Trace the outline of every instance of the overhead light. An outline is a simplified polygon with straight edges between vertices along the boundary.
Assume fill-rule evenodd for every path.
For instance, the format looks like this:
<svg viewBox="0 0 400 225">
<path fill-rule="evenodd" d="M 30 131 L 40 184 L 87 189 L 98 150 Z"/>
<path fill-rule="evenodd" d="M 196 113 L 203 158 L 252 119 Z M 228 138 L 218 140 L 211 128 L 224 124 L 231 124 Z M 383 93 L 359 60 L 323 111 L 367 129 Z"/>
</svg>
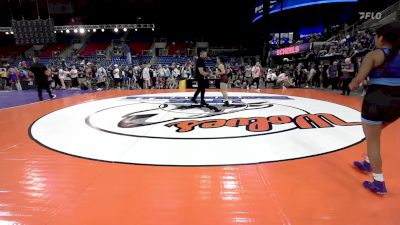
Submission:
<svg viewBox="0 0 400 225">
<path fill-rule="evenodd" d="M 78 30 L 76 29 L 74 29 L 74 33 L 78 33 Z"/>
<path fill-rule="evenodd" d="M 10 32 L 5 32 L 6 35 L 10 34 L 8 33 Z"/>
<path fill-rule="evenodd" d="M 70 30 L 68 29 L 67 28 L 66 33 L 70 33 Z"/>
<path fill-rule="evenodd" d="M 123 28 L 123 31 L 126 32 L 127 30 L 127 28 Z"/>
<path fill-rule="evenodd" d="M 83 28 L 80 28 L 79 31 L 82 35 L 85 31 Z"/>
<path fill-rule="evenodd" d="M 12 32 L 11 30 L 10 34 L 14 34 L 13 30 Z"/>
<path fill-rule="evenodd" d="M 62 33 L 63 33 L 63 30 L 59 31 Z"/>
<path fill-rule="evenodd" d="M 90 32 L 90 29 L 88 29 L 87 32 Z"/>
<path fill-rule="evenodd" d="M 135 27 L 135 31 L 138 31 L 137 27 L 136 29 Z"/>
<path fill-rule="evenodd" d="M 118 32 L 118 28 L 114 28 L 114 32 Z"/>
<path fill-rule="evenodd" d="M 93 32 L 96 32 L 96 29 L 93 29 Z"/>
<path fill-rule="evenodd" d="M 154 27 L 153 29 L 152 27 L 152 31 L 155 31 Z"/>
<path fill-rule="evenodd" d="M 106 31 L 104 30 L 106 29 L 101 29 L 102 32 Z"/>
<path fill-rule="evenodd" d="M 54 31 L 54 33 L 57 33 L 57 31 Z"/>
</svg>

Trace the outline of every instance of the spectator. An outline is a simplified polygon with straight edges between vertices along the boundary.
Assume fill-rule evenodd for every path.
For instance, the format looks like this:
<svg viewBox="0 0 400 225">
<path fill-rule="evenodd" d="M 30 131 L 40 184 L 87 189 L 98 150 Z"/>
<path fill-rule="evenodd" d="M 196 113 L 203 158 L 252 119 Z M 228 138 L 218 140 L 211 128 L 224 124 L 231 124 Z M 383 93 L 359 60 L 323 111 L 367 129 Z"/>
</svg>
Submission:
<svg viewBox="0 0 400 225">
<path fill-rule="evenodd" d="M 321 61 L 319 67 L 318 65 L 319 76 L 320 82 L 320 86 L 322 83 L 324 87 L 327 82 L 327 75 L 325 71 L 325 66 L 323 61 Z"/>
<path fill-rule="evenodd" d="M 0 85 L 1 89 L 4 89 L 2 90 L 6 89 L 6 88 L 8 81 L 8 76 L 6 68 L 0 68 Z"/>
<path fill-rule="evenodd" d="M 293 85 L 290 83 L 288 75 L 285 73 L 281 73 L 277 78 L 277 86 L 281 86 L 284 90 L 285 89 L 289 87 Z"/>
<path fill-rule="evenodd" d="M 95 69 L 92 63 L 90 62 L 88 62 L 85 69 L 85 87 L 86 85 L 87 89 L 92 90 L 92 85 L 93 77 L 94 79 L 96 73 L 95 70 Z"/>
<path fill-rule="evenodd" d="M 107 75 L 107 71 L 103 68 L 105 67 L 100 66 L 97 70 L 96 73 L 97 81 L 97 85 L 98 89 L 96 90 L 100 91 L 102 90 L 106 87 Z"/>
<path fill-rule="evenodd" d="M 276 86 L 276 82 L 277 78 L 276 73 L 274 73 L 274 72 L 271 68 L 270 70 L 269 68 L 268 73 L 266 77 L 266 83 L 273 83 L 273 86 Z"/>
<path fill-rule="evenodd" d="M 172 71 L 172 77 L 175 79 L 179 78 L 181 75 L 180 70 L 177 68 L 179 67 L 175 67 Z"/>
<path fill-rule="evenodd" d="M 82 89 L 85 82 L 86 81 L 84 68 L 82 67 L 80 67 L 78 71 L 78 84 L 81 89 Z"/>
<path fill-rule="evenodd" d="M 54 87 L 57 88 L 57 89 L 62 88 L 62 84 L 59 77 L 59 69 L 57 67 L 53 67 L 52 66 L 51 71 L 52 78 L 54 82 Z"/>
<path fill-rule="evenodd" d="M 243 82 L 239 79 L 236 79 L 233 83 L 233 87 L 236 88 L 241 88 L 241 82 Z"/>
<path fill-rule="evenodd" d="M 330 85 L 332 86 L 332 90 L 336 90 L 337 88 L 339 72 L 338 69 L 338 61 L 335 60 L 332 65 L 329 66 L 326 72 L 327 73 L 328 81 L 327 86 L 325 88 L 329 87 Z"/>
<path fill-rule="evenodd" d="M 72 68 L 70 72 L 72 87 L 72 88 L 77 89 L 78 89 L 79 85 L 78 80 L 78 71 L 75 66 L 72 66 Z"/>
<path fill-rule="evenodd" d="M 167 78 L 167 85 L 168 89 L 176 89 L 177 87 L 176 83 L 172 76 L 171 76 Z"/>
<path fill-rule="evenodd" d="M 257 87 L 258 89 L 259 85 L 261 74 L 261 67 L 259 62 L 257 62 L 255 66 L 252 69 L 252 73 L 253 83 L 253 85 L 255 81 Z"/>
<path fill-rule="evenodd" d="M 242 89 L 249 89 L 249 88 L 248 84 L 246 80 L 243 80 L 242 85 Z"/>
<path fill-rule="evenodd" d="M 152 89 L 156 88 L 157 84 L 157 79 L 158 73 L 157 75 L 157 70 L 153 70 L 151 66 L 150 67 L 150 71 L 149 69 L 151 80 L 151 87 Z"/>
<path fill-rule="evenodd" d="M 191 70 L 189 66 L 190 65 L 185 65 L 182 70 L 181 75 L 182 73 L 182 78 L 187 79 L 189 79 L 191 76 Z"/>
<path fill-rule="evenodd" d="M 170 67 L 164 66 L 164 73 L 166 78 L 169 78 L 171 76 L 171 72 L 169 68 Z"/>
<path fill-rule="evenodd" d="M 142 74 L 143 72 L 143 88 L 146 89 L 150 88 L 151 86 L 150 68 L 149 67 L 147 64 L 144 68 Z"/>
<path fill-rule="evenodd" d="M 8 72 L 8 76 L 10 79 L 12 89 L 13 88 L 14 88 L 19 91 L 22 91 L 22 88 L 20 84 L 19 72 L 18 71 L 16 68 L 10 68 Z"/>
<path fill-rule="evenodd" d="M 61 89 L 64 89 L 65 91 L 66 87 L 65 82 L 64 82 L 66 77 L 66 73 L 62 67 L 61 66 L 58 72 L 58 76 L 61 84 Z"/>
<path fill-rule="evenodd" d="M 346 95 L 344 94 L 350 95 L 350 91 L 349 85 L 354 76 L 354 64 L 351 63 L 351 59 L 350 58 L 346 58 L 345 61 L 345 65 L 344 65 L 342 70 L 343 74 L 343 80 L 342 91 L 342 95 Z"/>
<path fill-rule="evenodd" d="M 113 74 L 114 82 L 114 88 L 116 88 L 121 89 L 122 87 L 122 82 L 120 70 L 117 63 L 116 65 L 115 63 L 114 68 L 112 74 Z"/>
<path fill-rule="evenodd" d="M 70 70 L 69 72 L 68 68 L 66 68 L 63 70 L 64 76 L 64 81 L 66 89 L 70 89 L 71 87 L 71 81 Z"/>
<path fill-rule="evenodd" d="M 125 81 L 126 81 L 125 84 L 128 90 L 130 90 L 132 86 L 134 73 L 133 72 L 133 68 L 131 68 L 127 66 L 125 66 Z"/>
<path fill-rule="evenodd" d="M 306 88 L 310 87 L 308 86 L 313 86 L 314 75 L 315 76 L 316 76 L 316 72 L 317 73 L 314 67 L 314 65 L 313 65 L 308 73 L 307 82 Z"/>
<path fill-rule="evenodd" d="M 248 84 L 252 83 L 252 67 L 251 69 L 250 65 L 246 64 L 248 65 L 245 65 L 245 75 L 246 83 Z"/>
</svg>

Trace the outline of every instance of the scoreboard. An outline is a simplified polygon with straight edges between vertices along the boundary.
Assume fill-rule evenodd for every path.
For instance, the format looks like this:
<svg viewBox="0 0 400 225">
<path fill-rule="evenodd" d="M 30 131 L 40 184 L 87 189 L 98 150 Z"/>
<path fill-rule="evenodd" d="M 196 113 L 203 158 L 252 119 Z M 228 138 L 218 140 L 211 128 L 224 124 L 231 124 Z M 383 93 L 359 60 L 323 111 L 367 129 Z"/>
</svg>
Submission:
<svg viewBox="0 0 400 225">
<path fill-rule="evenodd" d="M 359 1 L 357 0 L 283 0 L 283 4 L 281 5 L 280 1 L 270 0 L 271 2 L 270 8 L 269 10 L 270 14 L 279 12 L 283 10 L 287 10 L 292 9 L 309 6 L 322 4 L 337 3 L 354 3 Z M 264 9 L 263 8 L 263 1 L 257 1 L 254 12 L 253 23 L 257 21 L 263 17 L 262 13 Z"/>
</svg>

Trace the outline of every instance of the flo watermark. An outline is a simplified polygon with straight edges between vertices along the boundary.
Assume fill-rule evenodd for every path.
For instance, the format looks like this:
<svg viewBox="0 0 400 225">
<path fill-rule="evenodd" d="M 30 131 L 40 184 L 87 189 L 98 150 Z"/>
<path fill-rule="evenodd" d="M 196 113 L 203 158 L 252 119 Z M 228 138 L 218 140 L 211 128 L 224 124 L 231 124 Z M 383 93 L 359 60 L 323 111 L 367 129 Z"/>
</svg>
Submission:
<svg viewBox="0 0 400 225">
<path fill-rule="evenodd" d="M 368 20 L 366 19 L 380 20 L 382 17 L 382 13 L 380 12 L 359 12 L 360 16 L 361 21 L 362 20 L 364 19 Z"/>
</svg>

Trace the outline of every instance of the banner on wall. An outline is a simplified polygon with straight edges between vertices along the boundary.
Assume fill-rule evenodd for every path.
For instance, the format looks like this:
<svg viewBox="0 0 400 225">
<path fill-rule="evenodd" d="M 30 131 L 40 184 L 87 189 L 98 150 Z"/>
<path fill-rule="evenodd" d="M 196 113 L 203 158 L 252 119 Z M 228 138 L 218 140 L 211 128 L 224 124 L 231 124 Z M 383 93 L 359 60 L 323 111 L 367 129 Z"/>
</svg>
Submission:
<svg viewBox="0 0 400 225">
<path fill-rule="evenodd" d="M 271 52 L 271 56 L 281 56 L 295 54 L 302 53 L 310 51 L 311 44 L 309 43 L 304 43 L 306 44 L 297 45 L 284 48 L 273 50 Z"/>
</svg>

